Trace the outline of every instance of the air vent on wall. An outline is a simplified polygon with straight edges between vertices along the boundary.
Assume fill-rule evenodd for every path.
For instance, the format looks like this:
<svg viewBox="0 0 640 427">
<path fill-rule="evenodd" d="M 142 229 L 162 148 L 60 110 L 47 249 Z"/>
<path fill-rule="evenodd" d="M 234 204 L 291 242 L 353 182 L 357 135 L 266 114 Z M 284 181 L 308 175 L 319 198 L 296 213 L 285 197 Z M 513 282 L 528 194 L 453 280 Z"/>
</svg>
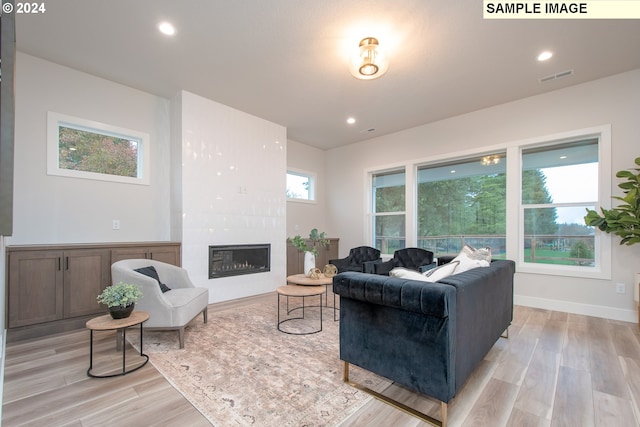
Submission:
<svg viewBox="0 0 640 427">
<path fill-rule="evenodd" d="M 539 83 L 544 83 L 555 80 L 573 75 L 573 69 L 569 69 L 571 70 L 567 70 L 559 72 L 558 73 L 539 78 Z"/>
</svg>

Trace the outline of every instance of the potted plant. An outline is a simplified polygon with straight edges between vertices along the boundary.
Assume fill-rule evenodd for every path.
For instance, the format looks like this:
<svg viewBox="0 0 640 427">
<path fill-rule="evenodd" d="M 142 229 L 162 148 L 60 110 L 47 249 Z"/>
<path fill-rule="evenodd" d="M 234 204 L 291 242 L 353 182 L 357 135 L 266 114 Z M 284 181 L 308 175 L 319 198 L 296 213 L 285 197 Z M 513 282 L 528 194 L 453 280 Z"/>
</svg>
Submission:
<svg viewBox="0 0 640 427">
<path fill-rule="evenodd" d="M 117 319 L 125 318 L 129 316 L 133 310 L 137 301 L 142 297 L 142 293 L 136 285 L 120 282 L 117 284 L 106 287 L 97 298 L 99 303 L 107 305 L 112 318 Z"/>
<path fill-rule="evenodd" d="M 621 238 L 620 244 L 629 245 L 640 243 L 640 168 L 634 168 L 635 174 L 629 170 L 623 170 L 616 173 L 616 177 L 626 179 L 626 181 L 617 185 L 624 191 L 625 197 L 614 196 L 613 198 L 625 203 L 611 209 L 600 208 L 602 215 L 594 210 L 587 209 L 587 214 L 584 218 L 586 225 L 596 227 L 607 233 L 613 233 Z M 640 166 L 640 157 L 635 159 L 635 164 Z"/>
<path fill-rule="evenodd" d="M 306 239 L 298 235 L 292 238 L 288 238 L 288 240 L 292 245 L 305 254 L 304 263 L 304 273 L 309 276 L 309 272 L 315 268 L 315 257 L 318 256 L 318 246 L 327 247 L 330 243 L 328 238 L 325 237 L 325 232 L 320 232 L 315 228 L 310 231 L 309 237 Z M 310 244 L 306 244 L 308 240 Z"/>
<path fill-rule="evenodd" d="M 584 218 L 585 224 L 590 226 L 594 226 L 607 233 L 613 233 L 621 238 L 620 244 L 630 246 L 640 242 L 640 168 L 634 168 L 630 170 L 623 170 L 616 173 L 616 178 L 623 178 L 627 181 L 622 182 L 617 186 L 623 190 L 624 197 L 614 196 L 613 198 L 623 202 L 623 203 L 611 209 L 600 208 L 602 216 L 597 211 L 587 209 L 587 214 Z M 634 301 L 640 301 L 640 273 L 635 273 L 634 282 Z M 640 167 L 640 156 L 634 160 L 636 165 Z M 639 325 L 640 323 L 640 307 L 639 309 Z"/>
</svg>

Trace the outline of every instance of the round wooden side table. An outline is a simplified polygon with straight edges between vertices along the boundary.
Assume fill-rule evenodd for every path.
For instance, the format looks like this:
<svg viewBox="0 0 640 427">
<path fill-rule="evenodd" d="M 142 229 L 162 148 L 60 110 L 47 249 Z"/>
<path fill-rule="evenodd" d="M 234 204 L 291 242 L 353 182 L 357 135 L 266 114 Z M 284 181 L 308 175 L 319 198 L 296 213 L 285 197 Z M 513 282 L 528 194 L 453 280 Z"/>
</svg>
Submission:
<svg viewBox="0 0 640 427">
<path fill-rule="evenodd" d="M 95 378 L 106 378 L 125 375 L 128 373 L 133 372 L 143 367 L 149 361 L 149 356 L 143 353 L 143 329 L 142 324 L 151 317 L 148 312 L 140 311 L 133 311 L 129 317 L 122 319 L 113 319 L 109 314 L 94 318 L 87 321 L 86 326 L 90 331 L 90 363 L 87 372 L 87 376 Z M 104 331 L 106 330 L 115 330 L 122 333 L 122 341 L 121 345 L 122 351 L 122 371 L 111 374 L 99 375 L 92 373 L 93 367 L 93 331 Z M 127 370 L 126 367 L 126 359 L 125 355 L 126 349 L 126 328 L 140 324 L 140 356 L 144 358 L 143 362 Z"/>
<path fill-rule="evenodd" d="M 322 296 L 325 292 L 324 286 L 290 286 L 289 285 L 277 287 L 278 301 L 278 314 L 277 329 L 282 332 L 293 335 L 305 335 L 315 333 L 322 331 Z M 281 328 L 281 324 L 294 320 L 300 320 L 305 318 L 305 308 L 309 308 L 309 306 L 305 306 L 305 297 L 319 296 L 320 300 L 319 310 L 320 315 L 319 318 L 320 321 L 318 329 L 308 332 L 295 332 Z M 287 315 L 296 310 L 301 310 L 302 314 L 301 317 L 293 317 L 280 320 L 281 317 L 280 312 L 280 300 L 281 296 L 287 297 L 286 308 Z M 289 297 L 302 297 L 302 306 L 289 309 Z"/>
</svg>

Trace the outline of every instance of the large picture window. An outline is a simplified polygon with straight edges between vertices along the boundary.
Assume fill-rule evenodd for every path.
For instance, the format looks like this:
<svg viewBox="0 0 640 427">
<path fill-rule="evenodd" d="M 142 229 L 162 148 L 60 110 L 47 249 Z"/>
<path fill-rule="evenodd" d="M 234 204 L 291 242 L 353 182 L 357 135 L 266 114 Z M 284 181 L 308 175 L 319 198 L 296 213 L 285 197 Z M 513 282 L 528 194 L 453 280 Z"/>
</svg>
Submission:
<svg viewBox="0 0 640 427">
<path fill-rule="evenodd" d="M 590 267 L 595 267 L 595 238 L 593 228 L 585 225 L 584 220 L 586 209 L 593 209 L 598 200 L 598 138 L 591 138 L 582 140 L 548 146 L 526 149 L 522 150 L 522 217 L 523 235 L 521 241 L 521 251 L 522 261 L 526 263 Z"/>
<path fill-rule="evenodd" d="M 47 159 L 47 174 L 71 177 L 149 185 L 149 134 L 51 112 L 48 113 Z"/>
<path fill-rule="evenodd" d="M 417 208 L 417 238 L 418 246 L 431 251 L 436 255 L 458 253 L 465 242 L 475 247 L 491 247 L 494 258 L 505 257 L 506 211 L 506 188 L 505 159 L 504 152 L 452 162 L 418 167 L 417 176 L 418 185 Z"/>
<path fill-rule="evenodd" d="M 374 243 L 375 247 L 380 250 L 382 254 L 392 254 L 396 250 L 404 248 L 406 244 L 405 183 L 405 173 L 403 169 L 402 171 L 395 171 L 378 173 L 372 175 L 372 187 L 373 189 L 372 200 Z"/>
</svg>

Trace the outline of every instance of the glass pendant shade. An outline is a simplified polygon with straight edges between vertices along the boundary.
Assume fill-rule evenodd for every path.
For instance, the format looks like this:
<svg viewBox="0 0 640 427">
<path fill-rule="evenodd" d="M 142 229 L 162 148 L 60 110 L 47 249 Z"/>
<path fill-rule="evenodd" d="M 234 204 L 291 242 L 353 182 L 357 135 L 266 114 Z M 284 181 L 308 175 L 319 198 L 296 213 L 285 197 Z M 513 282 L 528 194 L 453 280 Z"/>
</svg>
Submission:
<svg viewBox="0 0 640 427">
<path fill-rule="evenodd" d="M 353 76 L 359 79 L 373 79 L 381 76 L 388 70 L 388 63 L 385 56 L 381 50 L 377 38 L 369 37 L 361 40 L 359 47 L 358 53 L 353 56 L 350 67 L 350 70 Z"/>
</svg>

